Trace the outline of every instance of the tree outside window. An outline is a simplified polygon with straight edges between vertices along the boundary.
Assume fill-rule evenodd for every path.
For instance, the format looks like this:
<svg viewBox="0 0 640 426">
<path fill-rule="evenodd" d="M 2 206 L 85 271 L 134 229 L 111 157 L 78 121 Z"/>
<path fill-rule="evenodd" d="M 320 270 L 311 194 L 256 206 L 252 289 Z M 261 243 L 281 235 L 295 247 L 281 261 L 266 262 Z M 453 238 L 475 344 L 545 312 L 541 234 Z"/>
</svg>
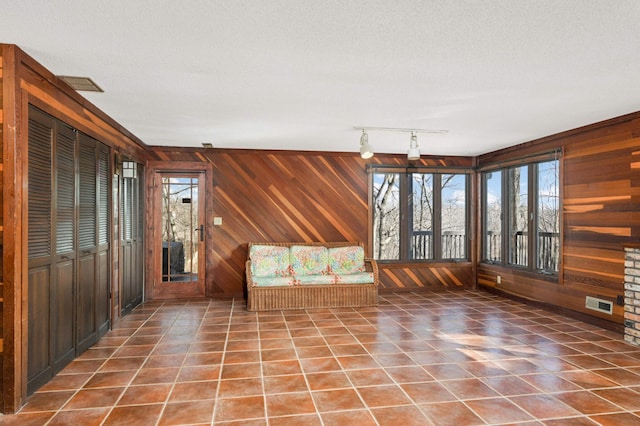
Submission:
<svg viewBox="0 0 640 426">
<path fill-rule="evenodd" d="M 509 264 L 526 267 L 528 264 L 528 225 L 529 221 L 528 182 L 528 166 L 523 166 L 519 167 L 514 167 L 507 170 L 507 184 L 509 200 L 507 205 L 509 214 L 508 218 L 509 234 L 508 246 L 509 252 Z"/>
<path fill-rule="evenodd" d="M 483 260 L 493 263 L 499 263 L 502 259 L 502 228 L 503 224 L 502 183 L 502 171 L 498 170 L 483 174 L 483 192 L 485 195 L 483 202 L 483 209 L 485 220 L 483 245 L 484 251 Z"/>
<path fill-rule="evenodd" d="M 373 232 L 374 258 L 380 260 L 395 260 L 400 258 L 400 197 L 399 174 L 395 173 L 377 173 L 373 175 L 373 201 L 374 215 Z"/>
<path fill-rule="evenodd" d="M 560 244 L 559 160 L 549 160 L 484 172 L 482 177 L 483 187 L 482 203 L 483 225 L 483 261 L 513 266 L 519 268 L 547 273 L 557 273 L 559 260 Z M 506 256 L 503 255 L 503 246 L 507 249 Z"/>
<path fill-rule="evenodd" d="M 467 174 L 407 173 L 373 173 L 372 202 L 373 206 L 373 255 L 378 260 L 414 261 L 425 260 L 466 259 L 468 255 L 468 179 Z"/>
<path fill-rule="evenodd" d="M 429 173 L 411 173 L 412 202 L 411 259 L 433 259 L 433 224 L 434 210 L 433 201 L 434 196 L 433 191 L 433 175 Z"/>
<path fill-rule="evenodd" d="M 467 257 L 466 250 L 467 246 L 466 241 L 467 237 L 466 233 L 467 225 L 467 195 L 466 184 L 467 180 L 466 175 L 460 174 L 443 174 L 441 177 L 441 217 L 440 221 L 441 225 L 441 255 L 443 259 L 458 259 Z"/>
</svg>

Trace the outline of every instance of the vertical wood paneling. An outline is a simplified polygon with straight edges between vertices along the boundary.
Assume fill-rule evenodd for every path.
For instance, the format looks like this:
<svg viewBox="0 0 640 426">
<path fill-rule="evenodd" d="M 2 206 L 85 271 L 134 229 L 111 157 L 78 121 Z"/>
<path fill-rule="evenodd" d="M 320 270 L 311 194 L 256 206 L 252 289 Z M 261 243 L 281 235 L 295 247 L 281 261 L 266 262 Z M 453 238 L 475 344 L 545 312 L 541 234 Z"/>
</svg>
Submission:
<svg viewBox="0 0 640 426">
<path fill-rule="evenodd" d="M 4 384 L 4 357 L 3 353 L 4 321 L 4 282 L 3 275 L 4 249 L 3 251 L 4 243 L 3 239 L 4 229 L 4 217 L 3 213 L 4 209 L 4 155 L 0 156 L 0 384 Z M 4 125 L 4 119 L 3 70 L 4 66 L 3 55 L 3 49 L 0 47 L 0 152 L 3 152 L 3 147 L 4 135 L 3 131 Z M 0 398 L 0 412 L 4 412 L 4 397 Z"/>
<path fill-rule="evenodd" d="M 210 220 L 206 225 L 211 244 L 207 252 L 208 273 L 207 280 L 207 294 L 211 296 L 242 296 L 244 291 L 244 273 L 247 243 L 253 241 L 367 241 L 368 229 L 368 181 L 365 162 L 357 154 L 343 153 L 210 150 L 155 148 L 152 155 L 159 161 L 203 161 L 213 164 L 212 216 L 222 216 L 223 226 L 213 226 Z M 471 264 L 460 264 L 453 267 L 423 264 L 387 270 L 381 265 L 381 285 L 386 289 L 426 289 L 462 287 L 473 285 Z M 469 166 L 470 159 L 450 158 L 445 161 L 425 158 L 423 162 L 429 165 Z M 377 156 L 374 160 L 386 164 L 407 164 L 404 156 Z"/>
<path fill-rule="evenodd" d="M 3 284 L 3 346 L 2 350 L 3 372 L 3 391 L 2 398 L 3 412 L 12 412 L 18 408 L 26 396 L 26 355 L 22 349 L 22 334 L 27 331 L 22 322 L 26 315 L 23 310 L 21 297 L 23 281 L 15 275 L 22 275 L 26 269 L 27 255 L 25 250 L 27 237 L 19 225 L 22 220 L 22 212 L 24 196 L 20 189 L 24 179 L 22 172 L 22 158 L 18 143 L 21 128 L 25 123 L 21 115 L 21 105 L 18 95 L 18 85 L 16 75 L 16 48 L 0 45 L 2 60 L 2 150 L 3 154 L 2 165 L 3 182 L 2 191 L 3 196 L 2 227 L 12 232 L 2 232 Z M 12 195 L 11 202 L 3 202 L 8 201 L 7 194 Z"/>
</svg>

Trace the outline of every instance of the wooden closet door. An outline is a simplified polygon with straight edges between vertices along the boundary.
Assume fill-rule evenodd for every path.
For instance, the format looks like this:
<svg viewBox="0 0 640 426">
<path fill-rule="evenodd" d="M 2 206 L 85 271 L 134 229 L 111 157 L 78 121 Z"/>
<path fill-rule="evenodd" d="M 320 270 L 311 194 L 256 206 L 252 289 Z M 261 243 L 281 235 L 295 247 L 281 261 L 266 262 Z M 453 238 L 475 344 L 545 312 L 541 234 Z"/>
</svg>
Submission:
<svg viewBox="0 0 640 426">
<path fill-rule="evenodd" d="M 27 393 L 31 394 L 106 333 L 110 324 L 110 215 L 111 208 L 110 149 L 99 142 L 35 108 L 31 108 L 29 114 L 28 171 L 28 294 Z"/>
<path fill-rule="evenodd" d="M 29 262 L 28 285 L 28 392 L 32 392 L 63 368 L 75 357 L 74 323 L 75 319 L 74 299 L 75 275 L 75 145 L 76 135 L 73 129 L 33 109 L 29 122 L 29 173 L 28 219 L 29 237 L 28 246 Z"/>
<path fill-rule="evenodd" d="M 80 138 L 78 157 L 78 180 L 79 184 L 78 199 L 79 222 L 78 233 L 78 265 L 77 306 L 77 352 L 81 353 L 98 340 L 98 331 L 96 311 L 97 283 L 97 202 L 97 174 L 96 141 L 81 133 Z"/>
<path fill-rule="evenodd" d="M 76 242 L 75 237 L 77 221 L 76 215 L 75 166 L 76 132 L 71 128 L 58 121 L 56 125 L 56 135 L 53 153 L 55 166 L 54 171 L 54 202 L 52 231 L 55 236 L 55 276 L 51 283 L 52 342 L 53 374 L 57 373 L 75 357 L 74 310 L 74 299 L 76 283 Z"/>
<path fill-rule="evenodd" d="M 51 260 L 53 251 L 52 228 L 52 149 L 54 129 L 54 120 L 48 120 L 44 117 L 31 117 L 29 121 L 28 166 L 29 191 L 28 204 L 28 332 L 28 365 L 27 372 L 28 392 L 31 393 L 52 376 L 52 366 L 50 360 L 51 332 L 50 313 L 50 285 L 52 274 Z M 41 118 L 37 122 L 34 118 Z"/>
<path fill-rule="evenodd" d="M 111 234 L 110 230 L 111 224 L 111 218 L 110 214 L 111 208 L 110 200 L 111 188 L 110 151 L 108 147 L 98 142 L 97 159 L 98 157 L 98 171 L 97 208 L 98 218 L 97 223 L 98 227 L 97 232 L 97 263 L 96 286 L 96 317 L 98 333 L 99 337 L 104 335 L 109 330 L 110 324 L 110 282 L 110 248 Z"/>
</svg>

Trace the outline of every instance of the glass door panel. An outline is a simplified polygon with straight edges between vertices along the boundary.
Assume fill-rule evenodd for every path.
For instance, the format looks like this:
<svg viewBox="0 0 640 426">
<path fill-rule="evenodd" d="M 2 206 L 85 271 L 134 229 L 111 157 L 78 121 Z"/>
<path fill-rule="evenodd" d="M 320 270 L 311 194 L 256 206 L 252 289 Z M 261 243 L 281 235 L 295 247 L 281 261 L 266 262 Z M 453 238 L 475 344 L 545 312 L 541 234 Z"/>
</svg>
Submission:
<svg viewBox="0 0 640 426">
<path fill-rule="evenodd" d="M 162 278 L 162 282 L 181 282 L 198 280 L 198 252 L 201 229 L 201 225 L 198 216 L 198 177 L 162 177 L 162 184 Z"/>
</svg>

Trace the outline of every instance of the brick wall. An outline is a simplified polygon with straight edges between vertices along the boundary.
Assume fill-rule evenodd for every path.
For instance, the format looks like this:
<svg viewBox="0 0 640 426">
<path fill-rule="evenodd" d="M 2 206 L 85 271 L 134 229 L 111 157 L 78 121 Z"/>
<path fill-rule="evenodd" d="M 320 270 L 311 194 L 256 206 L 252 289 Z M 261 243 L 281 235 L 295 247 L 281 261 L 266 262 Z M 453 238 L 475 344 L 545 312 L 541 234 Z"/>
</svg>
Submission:
<svg viewBox="0 0 640 426">
<path fill-rule="evenodd" d="M 625 248 L 625 282 L 624 286 L 625 292 L 624 324 L 625 334 L 625 341 L 640 346 L 640 248 Z"/>
</svg>

